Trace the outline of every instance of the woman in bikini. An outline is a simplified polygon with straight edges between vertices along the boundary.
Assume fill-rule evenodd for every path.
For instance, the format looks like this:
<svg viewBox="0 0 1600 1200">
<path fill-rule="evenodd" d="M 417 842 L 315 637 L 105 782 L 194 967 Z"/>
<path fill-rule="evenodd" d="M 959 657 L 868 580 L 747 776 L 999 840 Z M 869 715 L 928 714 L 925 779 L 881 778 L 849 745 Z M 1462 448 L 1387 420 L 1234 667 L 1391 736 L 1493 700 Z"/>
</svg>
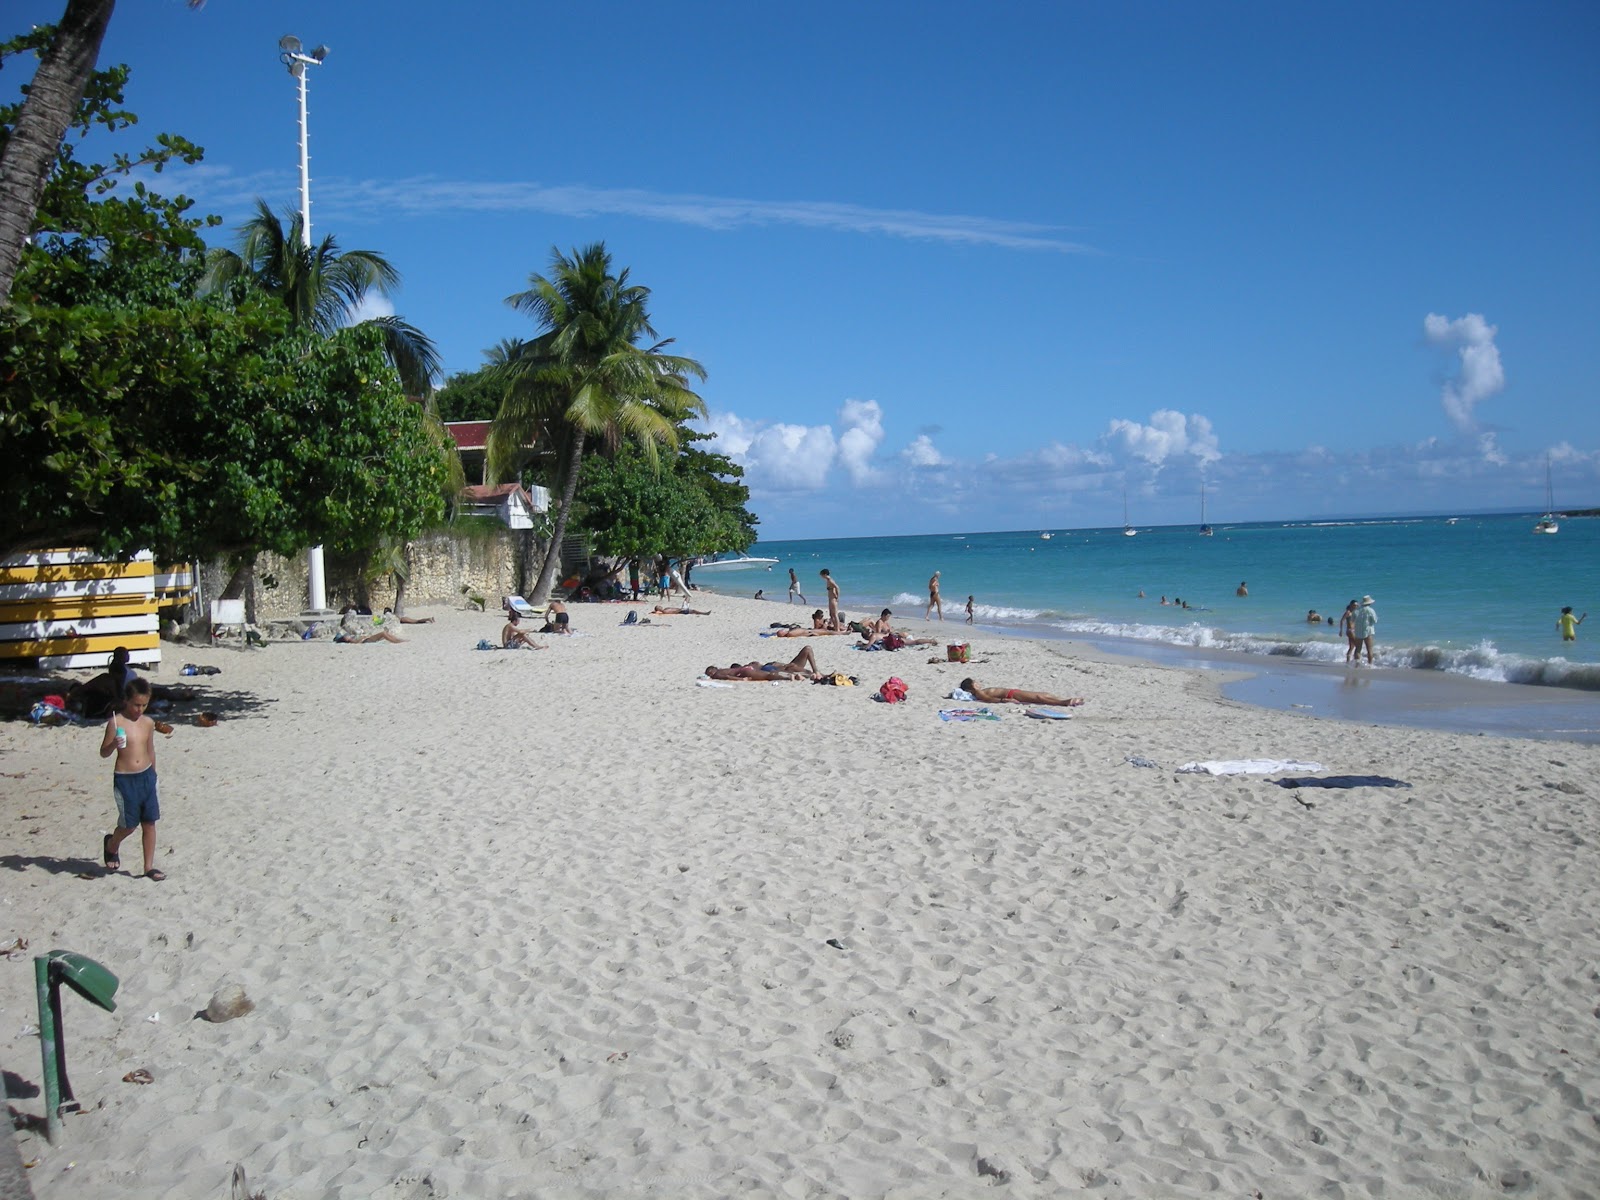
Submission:
<svg viewBox="0 0 1600 1200">
<path fill-rule="evenodd" d="M 968 677 L 960 682 L 960 688 L 970 693 L 975 700 L 990 704 L 1012 703 L 1073 707 L 1083 705 L 1086 701 L 1080 697 L 1067 698 L 1054 696 L 1046 693 L 1014 688 L 985 688 Z"/>
</svg>

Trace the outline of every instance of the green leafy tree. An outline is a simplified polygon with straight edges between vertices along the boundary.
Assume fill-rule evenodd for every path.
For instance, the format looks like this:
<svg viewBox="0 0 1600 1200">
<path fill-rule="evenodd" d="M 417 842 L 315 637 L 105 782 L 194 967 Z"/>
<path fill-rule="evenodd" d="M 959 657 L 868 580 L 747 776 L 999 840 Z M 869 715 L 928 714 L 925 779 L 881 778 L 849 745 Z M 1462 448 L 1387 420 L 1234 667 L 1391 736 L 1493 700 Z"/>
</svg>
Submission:
<svg viewBox="0 0 1600 1200">
<path fill-rule="evenodd" d="M 486 366 L 473 371 L 453 373 L 433 396 L 436 410 L 441 420 L 448 422 L 473 421 L 492 421 L 498 413 L 504 393 L 504 384 L 496 380 L 490 367 Z"/>
<path fill-rule="evenodd" d="M 375 330 L 349 330 L 330 340 L 292 330 L 285 315 L 258 300 L 237 311 L 190 301 L 159 310 L 49 309 L 15 305 L 0 317 L 0 458 L 15 466 L 0 483 L 0 510 L 6 514 L 0 549 L 7 553 L 56 545 L 87 545 L 116 556 L 147 547 L 166 557 L 185 558 L 268 549 L 287 555 L 324 540 L 374 544 L 387 533 L 409 536 L 442 516 L 446 459 L 426 433 L 422 410 L 400 393 Z"/>
<path fill-rule="evenodd" d="M 605 245 L 596 243 L 567 256 L 553 250 L 549 276 L 532 274 L 529 289 L 509 298 L 510 305 L 533 318 L 541 331 L 533 339 L 504 346 L 497 367 L 508 388 L 491 436 L 491 462 L 532 441 L 540 429 L 550 430 L 558 457 L 555 475 L 559 490 L 551 545 L 535 585 L 532 603 L 543 603 L 551 591 L 587 447 L 591 441 L 611 451 L 626 441 L 638 445 L 648 463 L 656 463 L 660 446 L 677 447 L 679 422 L 704 412 L 703 401 L 688 387 L 689 378 L 704 379 L 704 369 L 694 360 L 664 353 L 671 340 L 646 342 L 657 337 L 648 314 L 649 289 L 628 283 L 628 270 L 615 271 Z"/>
<path fill-rule="evenodd" d="M 25 46 L 10 45 L 34 52 L 40 60 L 16 117 L 7 122 L 7 136 L 0 148 L 0 306 L 8 302 L 27 240 L 32 232 L 46 184 L 56 166 L 60 142 L 79 116 L 79 104 L 94 73 L 94 67 L 116 0 L 69 0 L 59 25 L 36 27 Z M 205 0 L 189 0 L 189 8 L 200 8 Z"/>
<path fill-rule="evenodd" d="M 262 293 L 205 302 L 192 298 L 201 265 L 199 227 L 182 198 L 170 202 L 140 187 L 123 196 L 105 194 L 132 161 L 120 157 L 110 166 L 79 163 L 64 141 L 34 224 L 41 236 L 24 251 L 11 305 L 0 313 L 0 533 L 0 553 L 74 544 L 122 555 L 147 546 L 165 556 L 196 557 L 270 549 L 287 554 L 324 540 L 406 535 L 443 514 L 441 479 L 449 465 L 427 432 L 425 413 L 402 395 L 377 330 L 352 328 L 327 339 L 295 328 L 285 307 Z M 119 125 L 133 122 L 120 108 L 124 67 L 92 76 L 74 129 L 80 135 L 115 111 Z M 136 162 L 199 152 L 181 139 L 163 139 Z"/>
<path fill-rule="evenodd" d="M 306 245 L 300 214 L 289 214 L 288 225 L 258 198 L 256 215 L 241 227 L 237 251 L 213 250 L 202 292 L 219 292 L 242 284 L 273 296 L 288 309 L 295 325 L 327 336 L 351 324 L 359 307 L 373 293 L 390 298 L 400 289 L 400 274 L 380 252 L 365 250 L 341 251 L 335 238 L 326 236 L 314 247 Z M 426 396 L 441 366 L 432 340 L 399 316 L 387 315 L 362 321 L 381 331 L 385 349 L 410 395 Z"/>
</svg>

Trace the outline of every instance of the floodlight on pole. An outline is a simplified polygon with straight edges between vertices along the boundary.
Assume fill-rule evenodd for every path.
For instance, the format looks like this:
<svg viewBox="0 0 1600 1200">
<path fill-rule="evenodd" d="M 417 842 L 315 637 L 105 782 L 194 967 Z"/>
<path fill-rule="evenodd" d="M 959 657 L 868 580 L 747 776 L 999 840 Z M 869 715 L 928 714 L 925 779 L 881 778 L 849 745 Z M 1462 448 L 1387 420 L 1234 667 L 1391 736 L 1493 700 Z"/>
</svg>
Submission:
<svg viewBox="0 0 1600 1200">
<path fill-rule="evenodd" d="M 327 46 L 319 45 L 308 54 L 303 53 L 301 40 L 290 33 L 279 39 L 280 59 L 297 82 L 299 110 L 299 149 L 301 237 L 303 246 L 308 254 L 312 249 L 311 231 L 308 132 L 307 67 L 322 64 L 329 51 Z M 308 611 L 319 614 L 327 613 L 325 577 L 322 545 L 309 548 L 307 555 L 308 587 Z"/>
</svg>

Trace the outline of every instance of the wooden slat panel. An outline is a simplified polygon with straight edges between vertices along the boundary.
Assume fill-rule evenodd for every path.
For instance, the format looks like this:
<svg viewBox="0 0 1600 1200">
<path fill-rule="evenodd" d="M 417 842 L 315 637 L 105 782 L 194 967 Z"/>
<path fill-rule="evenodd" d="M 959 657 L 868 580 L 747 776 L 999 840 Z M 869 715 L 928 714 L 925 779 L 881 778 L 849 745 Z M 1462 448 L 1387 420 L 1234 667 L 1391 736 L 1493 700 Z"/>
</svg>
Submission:
<svg viewBox="0 0 1600 1200">
<path fill-rule="evenodd" d="M 57 670 L 71 668 L 95 668 L 109 665 L 109 653 L 41 657 L 37 661 L 41 670 Z M 159 648 L 145 650 L 137 649 L 131 650 L 129 660 L 133 665 L 148 666 L 158 665 L 161 660 L 161 652 Z"/>
<path fill-rule="evenodd" d="M 14 622 L 45 619 L 58 619 L 91 618 L 99 616 L 118 616 L 147 613 L 153 610 L 152 597 L 141 594 L 130 594 L 123 596 L 78 597 L 54 603 L 38 600 L 16 601 L 0 601 L 0 622 Z"/>
<path fill-rule="evenodd" d="M 144 578 L 12 583 L 0 585 L 0 601 L 41 600 L 59 598 L 66 600 L 82 597 L 134 595 L 150 595 L 153 591 L 151 575 Z"/>
<path fill-rule="evenodd" d="M 42 658 L 48 656 L 84 654 L 108 654 L 120 644 L 130 649 L 151 649 L 160 646 L 158 633 L 149 633 L 119 634 L 93 638 L 63 638 L 44 640 L 0 642 L 0 658 Z"/>
<path fill-rule="evenodd" d="M 30 622 L 0 623 L 0 641 L 37 640 L 50 640 L 79 636 L 85 637 L 129 633 L 158 632 L 158 616 L 154 613 L 141 612 L 115 616 L 97 615 L 89 618 L 36 620 Z"/>
<path fill-rule="evenodd" d="M 136 561 L 131 563 L 109 562 L 95 562 L 17 567 L 13 566 L 0 567 L 0 584 L 63 583 L 84 580 L 118 580 L 129 579 L 152 580 L 155 574 L 153 561 Z"/>
<path fill-rule="evenodd" d="M 0 559 L 0 568 L 52 566 L 75 563 L 92 563 L 109 561 L 92 551 L 80 548 L 60 548 L 45 551 L 15 555 Z M 147 550 L 134 554 L 132 562 L 153 562 L 153 554 Z"/>
</svg>

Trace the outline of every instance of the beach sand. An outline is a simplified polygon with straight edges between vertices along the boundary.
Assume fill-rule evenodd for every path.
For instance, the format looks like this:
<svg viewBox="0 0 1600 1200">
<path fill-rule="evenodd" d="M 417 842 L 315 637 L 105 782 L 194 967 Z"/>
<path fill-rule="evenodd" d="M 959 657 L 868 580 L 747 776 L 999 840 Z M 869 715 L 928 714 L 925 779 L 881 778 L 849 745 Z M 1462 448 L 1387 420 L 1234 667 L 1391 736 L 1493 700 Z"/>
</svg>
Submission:
<svg viewBox="0 0 1600 1200">
<path fill-rule="evenodd" d="M 207 1198 L 226 1195 L 235 1163 L 267 1197 L 803 1197 L 1130 1196 L 1592 1196 L 1599 1173 L 1600 747 L 1321 721 L 1220 700 L 1214 677 L 942 625 L 936 635 L 974 643 L 970 667 L 923 648 L 867 655 L 840 638 L 761 640 L 756 632 L 802 608 L 702 592 L 711 617 L 675 616 L 622 628 L 622 605 L 573 606 L 575 635 L 539 652 L 474 652 L 499 616 L 432 609 L 438 623 L 405 628 L 408 645 L 273 644 L 263 650 L 165 647 L 164 683 L 184 660 L 220 666 L 159 749 L 162 884 L 140 879 L 136 838 L 124 844 L 122 876 L 94 879 L 113 808 L 99 730 L 0 725 L 0 939 L 28 938 L 29 953 L 0 964 L 0 1059 L 36 1197 Z M 64 997 L 70 1076 L 84 1113 L 67 1117 L 61 1146 L 46 1143 L 31 956 L 59 946 L 98 958 L 122 980 L 115 1014 Z M 969 672 L 983 682 L 1085 695 L 1072 720 L 939 721 L 940 697 Z M 1313 759 L 1331 773 L 1394 775 L 1412 789 L 1284 790 L 1260 778 L 1175 774 L 1187 760 Z M 703 666 L 785 656 L 804 645 L 863 685 L 695 684 Z M 218 987 L 242 984 L 256 1009 L 221 1025 L 194 1019 Z M 910 685 L 906 704 L 876 704 L 871 692 L 892 674 Z M 223 714 L 215 729 L 192 723 L 199 707 Z"/>
</svg>

